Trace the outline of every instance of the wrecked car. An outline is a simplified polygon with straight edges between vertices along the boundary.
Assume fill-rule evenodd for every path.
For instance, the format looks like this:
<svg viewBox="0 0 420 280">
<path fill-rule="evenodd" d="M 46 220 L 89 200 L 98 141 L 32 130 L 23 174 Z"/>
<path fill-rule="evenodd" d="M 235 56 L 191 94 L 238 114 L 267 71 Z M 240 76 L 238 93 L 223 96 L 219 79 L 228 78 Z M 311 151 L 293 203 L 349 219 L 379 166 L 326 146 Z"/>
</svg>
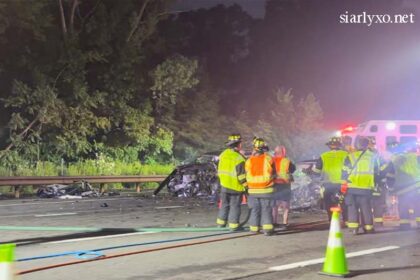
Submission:
<svg viewBox="0 0 420 280">
<path fill-rule="evenodd" d="M 174 196 L 181 197 L 216 196 L 219 185 L 217 175 L 217 165 L 219 152 L 215 152 L 211 153 L 207 153 L 191 161 L 176 167 L 160 185 L 154 192 L 156 196 L 163 188 L 167 187 L 167 191 Z"/>
<path fill-rule="evenodd" d="M 313 208 L 319 209 L 321 197 L 320 193 L 321 183 L 317 178 L 307 175 L 304 170 L 311 168 L 315 164 L 315 160 L 307 160 L 307 161 L 296 162 L 296 170 L 293 174 L 294 181 L 292 184 L 292 194 L 290 203 L 291 209 L 296 210 L 303 210 Z"/>
<path fill-rule="evenodd" d="M 219 183 L 217 175 L 218 152 L 204 154 L 191 162 L 176 167 L 172 173 L 164 180 L 154 192 L 156 196 L 162 189 L 166 187 L 168 192 L 172 195 L 178 197 L 187 197 L 208 196 L 213 199 L 217 199 L 217 194 L 219 187 Z M 296 162 L 297 169 L 294 175 L 294 181 L 292 184 L 291 209 L 300 209 L 319 208 L 320 202 L 320 183 L 306 174 L 303 170 L 311 167 L 316 162 L 312 160 Z"/>
</svg>

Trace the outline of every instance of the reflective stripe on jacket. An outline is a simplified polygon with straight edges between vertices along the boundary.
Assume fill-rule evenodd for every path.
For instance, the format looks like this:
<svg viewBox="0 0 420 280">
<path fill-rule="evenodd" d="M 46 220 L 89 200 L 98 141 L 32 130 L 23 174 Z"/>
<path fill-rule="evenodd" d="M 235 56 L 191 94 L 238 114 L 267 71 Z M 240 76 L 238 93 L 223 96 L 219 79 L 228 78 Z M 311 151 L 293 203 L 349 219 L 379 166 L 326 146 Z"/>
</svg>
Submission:
<svg viewBox="0 0 420 280">
<path fill-rule="evenodd" d="M 276 170 L 276 176 L 274 180 L 275 183 L 283 184 L 284 183 L 290 183 L 290 169 L 289 169 L 291 161 L 286 157 L 280 157 L 274 156 L 273 158 Z"/>
<path fill-rule="evenodd" d="M 238 152 L 233 149 L 227 149 L 221 153 L 219 157 L 218 170 L 218 175 L 220 182 L 221 186 L 227 189 L 239 192 L 244 192 L 246 185 L 245 162 L 245 158 Z"/>
<path fill-rule="evenodd" d="M 253 155 L 247 160 L 245 165 L 246 173 L 246 178 L 248 185 L 248 194 L 268 194 L 273 193 L 273 160 L 271 156 L 265 153 Z"/>
<path fill-rule="evenodd" d="M 326 152 L 321 155 L 322 165 L 322 170 L 320 170 L 321 174 L 321 178 L 322 182 L 327 183 L 342 184 L 341 175 L 342 171 L 346 157 L 348 156 L 348 152 L 341 150 L 331 150 Z"/>
<path fill-rule="evenodd" d="M 397 155 L 392 158 L 392 162 L 394 167 L 395 177 L 395 187 L 400 188 L 409 187 L 409 186 L 417 183 L 417 187 L 420 187 L 420 182 L 419 184 L 420 176 L 420 169 L 418 165 L 417 156 L 415 153 L 406 153 Z"/>
<path fill-rule="evenodd" d="M 349 159 L 348 164 L 342 169 L 349 174 L 348 179 L 349 183 L 348 186 L 349 188 L 373 190 L 375 183 L 375 172 L 377 172 L 378 165 L 376 159 L 376 157 L 371 151 L 367 150 L 365 152 L 359 151 L 349 154 L 348 159 Z"/>
</svg>

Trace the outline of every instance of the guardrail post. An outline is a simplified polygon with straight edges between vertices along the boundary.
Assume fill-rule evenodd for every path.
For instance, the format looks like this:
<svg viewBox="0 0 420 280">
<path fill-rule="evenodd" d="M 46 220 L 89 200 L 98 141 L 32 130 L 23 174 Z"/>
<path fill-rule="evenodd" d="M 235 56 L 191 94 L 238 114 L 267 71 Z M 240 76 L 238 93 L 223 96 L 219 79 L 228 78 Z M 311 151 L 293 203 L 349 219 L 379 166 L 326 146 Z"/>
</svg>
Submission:
<svg viewBox="0 0 420 280">
<path fill-rule="evenodd" d="M 136 192 L 139 193 L 141 192 L 141 185 L 138 183 L 136 183 Z"/>
<path fill-rule="evenodd" d="M 15 186 L 14 188 L 15 198 L 18 198 L 16 199 L 20 198 L 20 196 L 21 186 Z"/>
<path fill-rule="evenodd" d="M 105 184 L 104 183 L 100 183 L 100 185 L 99 192 L 101 196 L 105 191 L 106 187 L 105 189 Z"/>
</svg>

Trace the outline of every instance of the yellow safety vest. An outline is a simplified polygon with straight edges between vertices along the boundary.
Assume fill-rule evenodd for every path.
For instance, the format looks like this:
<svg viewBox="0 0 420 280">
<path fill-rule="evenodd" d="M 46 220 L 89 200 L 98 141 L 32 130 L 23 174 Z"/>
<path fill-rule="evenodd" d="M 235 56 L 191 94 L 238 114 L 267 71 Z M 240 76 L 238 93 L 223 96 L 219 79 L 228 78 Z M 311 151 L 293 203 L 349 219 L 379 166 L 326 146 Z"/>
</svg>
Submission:
<svg viewBox="0 0 420 280">
<path fill-rule="evenodd" d="M 353 169 L 348 179 L 349 181 L 348 187 L 350 188 L 374 190 L 374 180 L 375 164 L 376 156 L 370 151 L 367 149 L 361 157 L 360 156 L 364 151 L 357 151 L 353 153 L 349 154 L 350 163 Z M 355 167 L 353 166 L 358 161 Z"/>
<path fill-rule="evenodd" d="M 341 176 L 343 167 L 345 160 L 348 155 L 348 152 L 341 150 L 332 150 L 322 154 L 321 157 L 322 163 L 321 178 L 323 182 L 338 184 L 342 184 Z"/>
<path fill-rule="evenodd" d="M 417 159 L 417 155 L 414 153 L 407 153 L 403 154 L 397 155 L 391 159 L 394 166 L 395 172 L 395 187 L 408 187 L 412 184 L 418 183 L 417 184 L 420 188 L 420 183 L 417 182 L 420 180 L 420 169 L 418 165 Z"/>
<path fill-rule="evenodd" d="M 246 174 L 237 174 L 237 170 L 236 167 L 240 164 L 245 162 L 245 158 L 238 152 L 232 149 L 227 149 L 221 153 L 219 157 L 218 170 L 218 175 L 220 182 L 221 186 L 225 188 L 240 192 L 244 192 L 246 183 L 241 185 L 240 180 L 245 179 Z"/>
</svg>

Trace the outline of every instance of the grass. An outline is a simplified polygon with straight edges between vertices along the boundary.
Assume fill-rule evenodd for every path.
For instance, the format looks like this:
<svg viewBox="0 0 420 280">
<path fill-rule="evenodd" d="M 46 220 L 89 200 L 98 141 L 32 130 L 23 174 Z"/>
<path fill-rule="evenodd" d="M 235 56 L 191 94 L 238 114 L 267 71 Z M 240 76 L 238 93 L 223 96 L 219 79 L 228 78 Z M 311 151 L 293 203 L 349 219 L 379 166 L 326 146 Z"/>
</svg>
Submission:
<svg viewBox="0 0 420 280">
<path fill-rule="evenodd" d="M 90 160 L 87 160 L 63 165 L 64 166 L 50 162 L 37 162 L 34 166 L 24 165 L 20 165 L 13 171 L 4 167 L 0 166 L 0 176 L 62 176 L 60 175 L 69 176 L 86 176 L 113 175 L 165 175 L 170 173 L 174 168 L 174 164 L 143 164 L 139 162 L 129 163 L 118 161 L 107 161 L 109 162 Z"/>
<path fill-rule="evenodd" d="M 87 160 L 63 165 L 50 162 L 37 162 L 35 166 L 23 165 L 17 166 L 15 172 L 0 165 L 0 176 L 62 176 L 90 176 L 113 175 L 166 175 L 172 172 L 175 166 L 172 164 L 143 164 L 139 162 L 129 163 L 118 161 L 104 161 Z M 135 184 L 112 183 L 107 185 L 107 190 L 126 191 L 135 187 Z M 8 186 L 0 186 L 0 192 L 1 196 L 12 196 L 15 188 Z M 34 195 L 37 191 L 31 186 L 26 186 L 21 189 L 22 195 Z M 156 183 L 144 183 L 140 186 L 144 189 L 154 189 L 159 185 Z"/>
</svg>

